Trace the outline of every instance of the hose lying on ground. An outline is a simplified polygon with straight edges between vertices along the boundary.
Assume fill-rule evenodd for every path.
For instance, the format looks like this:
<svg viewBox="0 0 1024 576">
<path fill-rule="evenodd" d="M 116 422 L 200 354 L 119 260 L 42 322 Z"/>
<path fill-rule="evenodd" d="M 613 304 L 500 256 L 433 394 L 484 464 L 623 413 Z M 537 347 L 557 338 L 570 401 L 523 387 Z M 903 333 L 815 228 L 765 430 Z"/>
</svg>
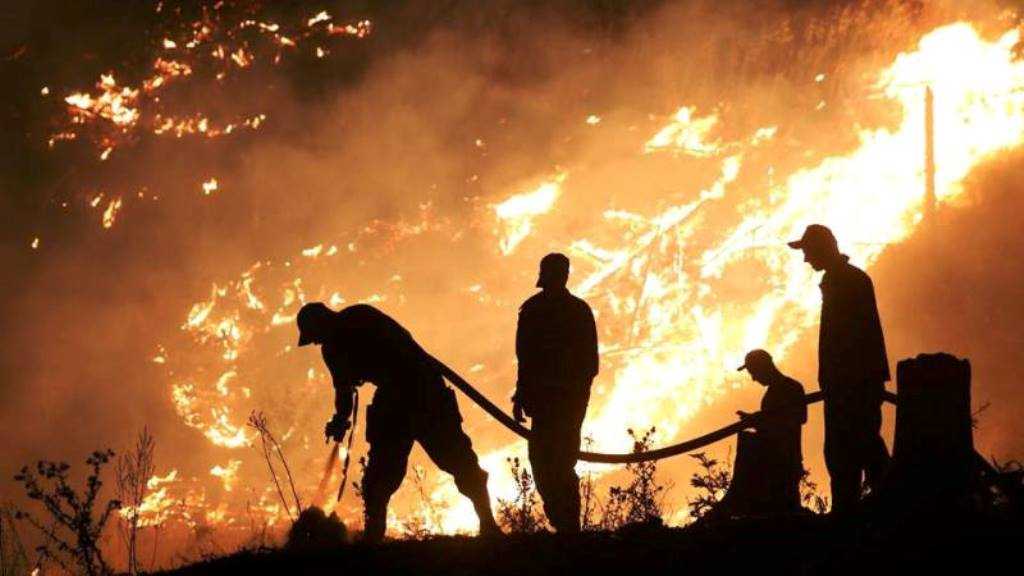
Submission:
<svg viewBox="0 0 1024 576">
<path fill-rule="evenodd" d="M 627 464 L 662 459 L 697 450 L 752 427 L 749 420 L 741 420 L 698 437 L 682 442 L 649 451 L 620 454 L 612 454 L 583 451 L 579 452 L 579 459 L 587 462 L 613 464 Z M 477 390 L 457 373 L 439 360 L 430 356 L 446 379 L 472 400 L 486 412 L 511 431 L 525 439 L 529 438 L 530 430 L 512 418 Z M 982 455 L 975 453 L 976 464 L 985 472 L 996 472 Z M 821 391 L 805 394 L 804 403 L 808 405 L 821 401 L 824 397 Z M 769 418 L 782 411 L 761 411 L 751 414 L 750 419 Z M 883 400 L 893 404 L 897 404 L 897 395 L 885 390 Z"/>
</svg>

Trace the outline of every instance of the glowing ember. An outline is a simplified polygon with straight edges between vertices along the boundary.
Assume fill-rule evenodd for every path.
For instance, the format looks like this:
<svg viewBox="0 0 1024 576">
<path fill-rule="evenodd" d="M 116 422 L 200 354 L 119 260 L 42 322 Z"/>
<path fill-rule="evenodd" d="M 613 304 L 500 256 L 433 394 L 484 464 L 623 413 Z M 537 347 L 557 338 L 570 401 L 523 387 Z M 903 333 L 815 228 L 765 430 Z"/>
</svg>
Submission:
<svg viewBox="0 0 1024 576">
<path fill-rule="evenodd" d="M 118 198 L 111 201 L 102 216 L 102 226 L 107 229 L 111 228 L 114 224 L 118 213 L 122 205 L 122 200 Z"/>
</svg>

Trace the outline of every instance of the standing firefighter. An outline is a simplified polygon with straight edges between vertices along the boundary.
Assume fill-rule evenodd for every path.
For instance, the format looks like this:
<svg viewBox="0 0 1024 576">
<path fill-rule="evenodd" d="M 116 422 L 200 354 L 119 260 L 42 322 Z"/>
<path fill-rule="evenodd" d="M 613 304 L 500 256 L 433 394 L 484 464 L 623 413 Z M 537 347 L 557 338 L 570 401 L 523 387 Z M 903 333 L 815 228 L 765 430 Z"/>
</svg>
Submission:
<svg viewBox="0 0 1024 576">
<path fill-rule="evenodd" d="M 369 456 L 363 480 L 363 496 L 365 507 L 365 539 L 372 542 L 380 541 L 385 534 L 387 503 L 403 480 L 414 441 L 418 441 L 432 460 L 443 470 L 453 475 L 458 489 L 472 501 L 479 519 L 481 535 L 500 534 L 492 515 L 486 483 L 487 475 L 480 467 L 469 438 L 462 430 L 460 415 L 453 391 L 444 384 L 442 376 L 429 357 L 406 330 L 390 317 L 370 305 L 353 305 L 336 313 L 320 302 L 303 305 L 297 316 L 300 337 L 298 345 L 319 344 L 335 388 L 335 414 L 325 427 L 325 436 L 339 442 L 349 428 L 355 388 L 367 380 L 378 386 L 372 403 L 367 409 L 366 437 L 369 444 Z"/>
<path fill-rule="evenodd" d="M 542 259 L 537 284 L 542 290 L 527 300 L 520 309 L 516 338 L 516 350 L 518 361 L 518 377 L 513 403 L 515 420 L 522 422 L 525 415 L 532 418 L 529 457 L 535 480 L 551 525 L 559 532 L 578 532 L 580 528 L 579 480 L 575 470 L 581 439 L 581 429 L 588 405 L 592 380 L 598 374 L 598 358 L 596 326 L 590 306 L 568 292 L 569 259 L 561 254 L 549 254 Z"/>
<path fill-rule="evenodd" d="M 884 384 L 890 377 L 885 345 L 872 282 L 865 272 L 849 263 L 849 258 L 839 252 L 836 239 L 827 226 L 809 225 L 800 240 L 788 243 L 790 247 L 804 251 L 805 260 L 814 270 L 826 272 L 821 282 L 822 300 L 819 341 L 819 383 L 824 396 L 825 432 L 825 458 L 830 477 L 834 513 L 846 513 L 856 506 L 859 500 L 863 474 L 872 490 L 876 492 L 890 458 L 880 432 Z"/>
</svg>

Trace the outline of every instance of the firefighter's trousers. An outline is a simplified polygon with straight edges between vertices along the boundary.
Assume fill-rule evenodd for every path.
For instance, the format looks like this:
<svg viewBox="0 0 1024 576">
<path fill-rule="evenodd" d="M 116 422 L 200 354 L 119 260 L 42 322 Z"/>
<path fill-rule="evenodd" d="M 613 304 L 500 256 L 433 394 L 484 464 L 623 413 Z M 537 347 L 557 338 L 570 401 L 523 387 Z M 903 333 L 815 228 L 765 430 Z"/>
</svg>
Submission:
<svg viewBox="0 0 1024 576">
<path fill-rule="evenodd" d="M 531 418 L 531 436 L 528 444 L 529 458 L 537 489 L 542 498 L 545 512 L 551 525 L 559 532 L 578 532 L 580 528 L 580 511 L 579 478 L 575 470 L 581 439 L 581 429 L 589 400 L 589 379 L 584 383 L 575 383 L 559 394 L 531 403 L 529 414 Z"/>
<path fill-rule="evenodd" d="M 408 459 L 414 443 L 418 441 L 429 457 L 440 469 L 453 475 L 457 488 L 472 501 L 480 521 L 481 533 L 489 533 L 497 530 L 491 511 L 486 483 L 487 475 L 480 467 L 470 439 L 462 429 L 460 415 L 453 391 L 445 386 L 440 376 L 432 376 L 414 392 L 393 393 L 379 387 L 372 403 L 367 409 L 366 437 L 369 444 L 369 454 L 363 481 L 363 493 L 365 508 L 365 538 L 370 541 L 379 541 L 385 534 L 388 501 L 402 483 L 406 472 Z"/>
</svg>

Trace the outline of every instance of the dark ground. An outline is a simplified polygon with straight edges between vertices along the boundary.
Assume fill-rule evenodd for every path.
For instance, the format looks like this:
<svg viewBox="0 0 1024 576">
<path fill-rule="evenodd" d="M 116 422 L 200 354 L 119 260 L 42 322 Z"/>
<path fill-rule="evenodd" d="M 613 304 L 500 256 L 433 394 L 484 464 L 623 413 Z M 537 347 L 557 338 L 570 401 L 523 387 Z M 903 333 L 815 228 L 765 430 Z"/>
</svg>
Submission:
<svg viewBox="0 0 1024 576">
<path fill-rule="evenodd" d="M 852 529 L 820 516 L 770 520 L 751 520 L 710 527 L 628 529 L 614 533 L 585 533 L 574 538 L 547 534 L 513 536 L 492 541 L 461 537 L 440 537 L 423 541 L 397 541 L 378 546 L 357 545 L 314 553 L 290 553 L 279 550 L 246 551 L 184 567 L 164 574 L 182 575 L 215 574 L 562 574 L 597 573 L 634 574 L 721 574 L 725 573 L 844 574 L 872 574 L 1019 573 L 1024 523 L 1015 520 L 974 517 L 955 520 L 946 512 L 939 512 L 911 523 L 867 526 L 862 520 Z"/>
</svg>

